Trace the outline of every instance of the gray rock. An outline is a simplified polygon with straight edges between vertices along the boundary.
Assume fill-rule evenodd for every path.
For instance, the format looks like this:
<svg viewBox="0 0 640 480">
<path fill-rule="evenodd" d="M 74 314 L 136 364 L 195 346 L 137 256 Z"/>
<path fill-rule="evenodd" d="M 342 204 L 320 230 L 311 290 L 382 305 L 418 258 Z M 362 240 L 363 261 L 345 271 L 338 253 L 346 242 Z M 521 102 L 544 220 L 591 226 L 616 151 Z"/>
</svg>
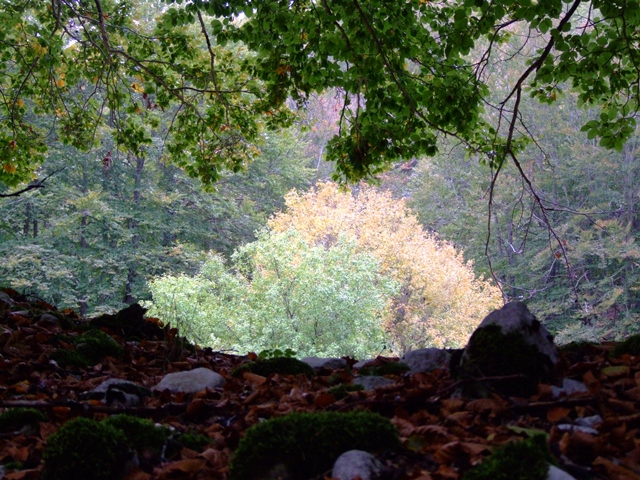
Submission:
<svg viewBox="0 0 640 480">
<path fill-rule="evenodd" d="M 567 424 L 558 424 L 557 426 L 558 430 L 565 432 L 572 432 L 577 431 L 588 434 L 593 435 L 598 435 L 599 431 L 591 427 L 579 425 Z"/>
<path fill-rule="evenodd" d="M 514 332 L 521 334 L 525 342 L 536 347 L 539 351 L 547 356 L 555 366 L 558 360 L 556 348 L 553 342 L 553 337 L 543 324 L 542 325 L 528 309 L 523 302 L 511 302 L 500 309 L 492 312 L 483 320 L 476 330 L 491 325 L 500 325 L 503 334 Z"/>
<path fill-rule="evenodd" d="M 549 468 L 548 474 L 546 480 L 576 480 L 575 478 L 566 472 L 552 465 Z"/>
<path fill-rule="evenodd" d="M 9 304 L 13 304 L 14 303 L 12 299 L 7 293 L 0 291 L 0 300 Z"/>
<path fill-rule="evenodd" d="M 55 325 L 59 324 L 59 319 L 55 316 L 47 313 L 43 313 L 45 314 L 42 314 L 39 320 L 40 323 Z"/>
<path fill-rule="evenodd" d="M 587 386 L 582 382 L 568 378 L 564 378 L 562 387 L 551 386 L 553 398 L 558 398 L 561 394 L 570 395 L 576 393 L 588 392 Z"/>
<path fill-rule="evenodd" d="M 339 369 L 346 368 L 347 364 L 346 360 L 341 358 L 325 357 L 306 357 L 301 359 L 301 361 L 306 363 L 315 369 L 323 368 L 332 369 Z"/>
<path fill-rule="evenodd" d="M 352 367 L 355 369 L 360 369 L 369 365 L 370 364 L 376 360 L 374 359 L 369 359 L 365 360 L 362 360 L 355 363 Z"/>
<path fill-rule="evenodd" d="M 342 454 L 336 461 L 333 468 L 331 477 L 340 480 L 352 480 L 358 477 L 362 480 L 371 480 L 376 478 L 381 472 L 383 465 L 371 454 L 365 451 L 357 450 L 351 450 Z"/>
<path fill-rule="evenodd" d="M 599 424 L 603 423 L 603 418 L 599 415 L 594 415 L 592 416 L 584 417 L 575 419 L 575 423 L 578 425 L 589 427 L 594 427 Z"/>
<path fill-rule="evenodd" d="M 361 376 L 357 377 L 353 380 L 353 384 L 362 385 L 365 390 L 372 390 L 376 388 L 385 386 L 390 385 L 396 383 L 392 380 L 384 377 L 378 376 Z"/>
<path fill-rule="evenodd" d="M 422 348 L 424 349 L 413 350 L 406 353 L 399 361 L 406 364 L 410 367 L 410 373 L 427 372 L 437 369 L 444 368 L 448 368 L 451 356 L 446 350 L 435 348 Z"/>
<path fill-rule="evenodd" d="M 101 400 L 106 404 L 110 406 L 120 405 L 126 407 L 134 407 L 140 405 L 144 397 L 151 395 L 151 391 L 147 388 L 130 381 L 121 379 L 116 379 L 112 378 L 103 382 L 93 390 L 82 395 L 82 398 L 87 399 Z"/>
<path fill-rule="evenodd" d="M 152 389 L 158 391 L 168 390 L 175 393 L 179 392 L 188 393 L 195 393 L 207 389 L 212 389 L 223 386 L 225 382 L 224 378 L 217 373 L 209 369 L 200 367 L 189 371 L 169 373 Z"/>
</svg>

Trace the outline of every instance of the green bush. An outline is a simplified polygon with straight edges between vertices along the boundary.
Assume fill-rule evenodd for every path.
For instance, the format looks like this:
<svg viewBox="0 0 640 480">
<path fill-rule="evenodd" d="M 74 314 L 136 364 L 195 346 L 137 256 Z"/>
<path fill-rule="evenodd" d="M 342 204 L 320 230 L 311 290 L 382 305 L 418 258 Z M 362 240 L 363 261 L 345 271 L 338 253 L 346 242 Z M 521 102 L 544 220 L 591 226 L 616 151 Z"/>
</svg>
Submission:
<svg viewBox="0 0 640 480">
<path fill-rule="evenodd" d="M 640 355 L 640 334 L 634 334 L 622 342 L 617 345 L 612 352 L 612 357 L 618 357 L 622 355 L 627 354 L 635 356 Z"/>
<path fill-rule="evenodd" d="M 343 413 L 335 412 L 301 413 L 296 412 L 282 417 L 273 418 L 248 429 L 234 454 L 230 469 L 229 480 L 246 480 L 258 478 L 277 466 L 284 466 L 292 480 L 303 480 L 326 471 L 330 468 L 338 456 L 348 450 L 357 449 L 373 452 L 397 449 L 400 445 L 397 431 L 389 420 L 377 414 L 363 411 Z"/>
<path fill-rule="evenodd" d="M 124 351 L 121 345 L 110 336 L 100 330 L 92 329 L 79 336 L 67 338 L 75 345 L 75 350 L 71 350 L 63 348 L 58 349 L 52 354 L 52 358 L 63 366 L 74 366 L 82 368 L 97 364 L 105 356 L 119 357 L 123 355 Z"/>
<path fill-rule="evenodd" d="M 112 426 L 123 432 L 126 438 L 127 443 L 133 450 L 140 451 L 148 447 L 157 451 L 161 450 L 171 433 L 168 428 L 155 425 L 152 421 L 125 414 L 120 414 L 108 418 L 103 422 Z"/>
</svg>

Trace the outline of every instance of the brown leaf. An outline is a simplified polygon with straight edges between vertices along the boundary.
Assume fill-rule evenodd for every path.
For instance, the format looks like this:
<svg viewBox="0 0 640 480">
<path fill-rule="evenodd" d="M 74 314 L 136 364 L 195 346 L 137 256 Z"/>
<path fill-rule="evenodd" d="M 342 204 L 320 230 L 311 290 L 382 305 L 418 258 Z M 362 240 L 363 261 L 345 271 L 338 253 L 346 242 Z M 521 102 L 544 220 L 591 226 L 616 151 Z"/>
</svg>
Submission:
<svg viewBox="0 0 640 480">
<path fill-rule="evenodd" d="M 548 421 L 554 423 L 568 416 L 571 410 L 567 408 L 563 407 L 555 407 L 548 410 L 546 416 Z"/>
</svg>

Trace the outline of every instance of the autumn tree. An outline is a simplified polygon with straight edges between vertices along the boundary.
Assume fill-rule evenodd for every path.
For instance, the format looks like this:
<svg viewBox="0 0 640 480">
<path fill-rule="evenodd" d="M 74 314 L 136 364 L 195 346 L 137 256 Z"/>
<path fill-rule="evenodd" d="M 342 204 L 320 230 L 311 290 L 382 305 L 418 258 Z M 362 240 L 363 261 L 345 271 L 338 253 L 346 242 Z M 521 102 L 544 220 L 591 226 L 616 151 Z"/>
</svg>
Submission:
<svg viewBox="0 0 640 480">
<path fill-rule="evenodd" d="M 426 346 L 464 347 L 470 334 L 487 313 L 501 304 L 500 292 L 473 272 L 472 264 L 464 261 L 461 254 L 450 244 L 424 231 L 413 214 L 407 209 L 403 201 L 393 199 L 391 195 L 363 185 L 354 192 L 342 191 L 333 183 L 320 183 L 316 188 L 306 193 L 292 192 L 286 196 L 286 210 L 275 215 L 269 222 L 270 228 L 279 233 L 293 229 L 314 245 L 332 248 L 341 236 L 346 235 L 358 244 L 358 251 L 369 253 L 379 259 L 382 273 L 398 281 L 402 289 L 394 297 L 391 315 L 385 319 L 384 327 L 392 339 L 393 350 L 398 353 Z"/>
</svg>

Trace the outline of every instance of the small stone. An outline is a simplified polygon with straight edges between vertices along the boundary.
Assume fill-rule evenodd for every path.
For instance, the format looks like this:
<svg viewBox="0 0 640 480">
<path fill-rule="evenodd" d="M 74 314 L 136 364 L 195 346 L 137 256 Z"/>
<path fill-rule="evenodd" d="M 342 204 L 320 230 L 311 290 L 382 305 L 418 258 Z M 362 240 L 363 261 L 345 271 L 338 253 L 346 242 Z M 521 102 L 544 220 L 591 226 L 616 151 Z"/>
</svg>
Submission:
<svg viewBox="0 0 640 480">
<path fill-rule="evenodd" d="M 150 395 L 151 391 L 147 388 L 127 380 L 112 378 L 103 382 L 93 390 L 82 395 L 82 398 L 86 399 L 99 400 L 110 406 L 118 405 L 126 407 L 134 407 L 140 405 L 144 397 Z"/>
<path fill-rule="evenodd" d="M 339 456 L 334 465 L 332 472 L 332 478 L 340 480 L 353 480 L 357 478 L 361 480 L 371 480 L 377 477 L 381 471 L 383 467 L 380 461 L 376 459 L 373 455 L 365 451 L 357 450 L 350 450 Z"/>
<path fill-rule="evenodd" d="M 594 415 L 592 416 L 584 417 L 575 419 L 575 423 L 578 425 L 589 427 L 594 427 L 599 424 L 603 423 L 603 418 L 599 415 Z"/>
<path fill-rule="evenodd" d="M 209 369 L 201 367 L 188 371 L 170 373 L 164 376 L 160 383 L 153 387 L 153 391 L 159 391 L 168 390 L 175 393 L 179 392 L 188 393 L 194 393 L 208 389 L 212 389 L 223 386 L 225 382 L 224 378 L 217 373 Z"/>
<path fill-rule="evenodd" d="M 558 424 L 557 426 L 558 430 L 565 432 L 572 432 L 576 431 L 592 435 L 598 435 L 599 431 L 593 428 L 587 426 L 568 424 Z"/>
<path fill-rule="evenodd" d="M 576 480 L 575 478 L 566 472 L 552 465 L 549 468 L 548 475 L 546 480 Z"/>
<path fill-rule="evenodd" d="M 354 378 L 353 383 L 357 385 L 362 385 L 365 390 L 373 390 L 373 389 L 393 384 L 396 383 L 392 380 L 384 377 L 376 376 L 362 376 Z"/>
<path fill-rule="evenodd" d="M 301 361 L 306 363 L 315 369 L 325 368 L 333 370 L 338 369 L 346 368 L 347 364 L 346 360 L 341 358 L 325 357 L 306 357 L 301 359 Z"/>
</svg>

